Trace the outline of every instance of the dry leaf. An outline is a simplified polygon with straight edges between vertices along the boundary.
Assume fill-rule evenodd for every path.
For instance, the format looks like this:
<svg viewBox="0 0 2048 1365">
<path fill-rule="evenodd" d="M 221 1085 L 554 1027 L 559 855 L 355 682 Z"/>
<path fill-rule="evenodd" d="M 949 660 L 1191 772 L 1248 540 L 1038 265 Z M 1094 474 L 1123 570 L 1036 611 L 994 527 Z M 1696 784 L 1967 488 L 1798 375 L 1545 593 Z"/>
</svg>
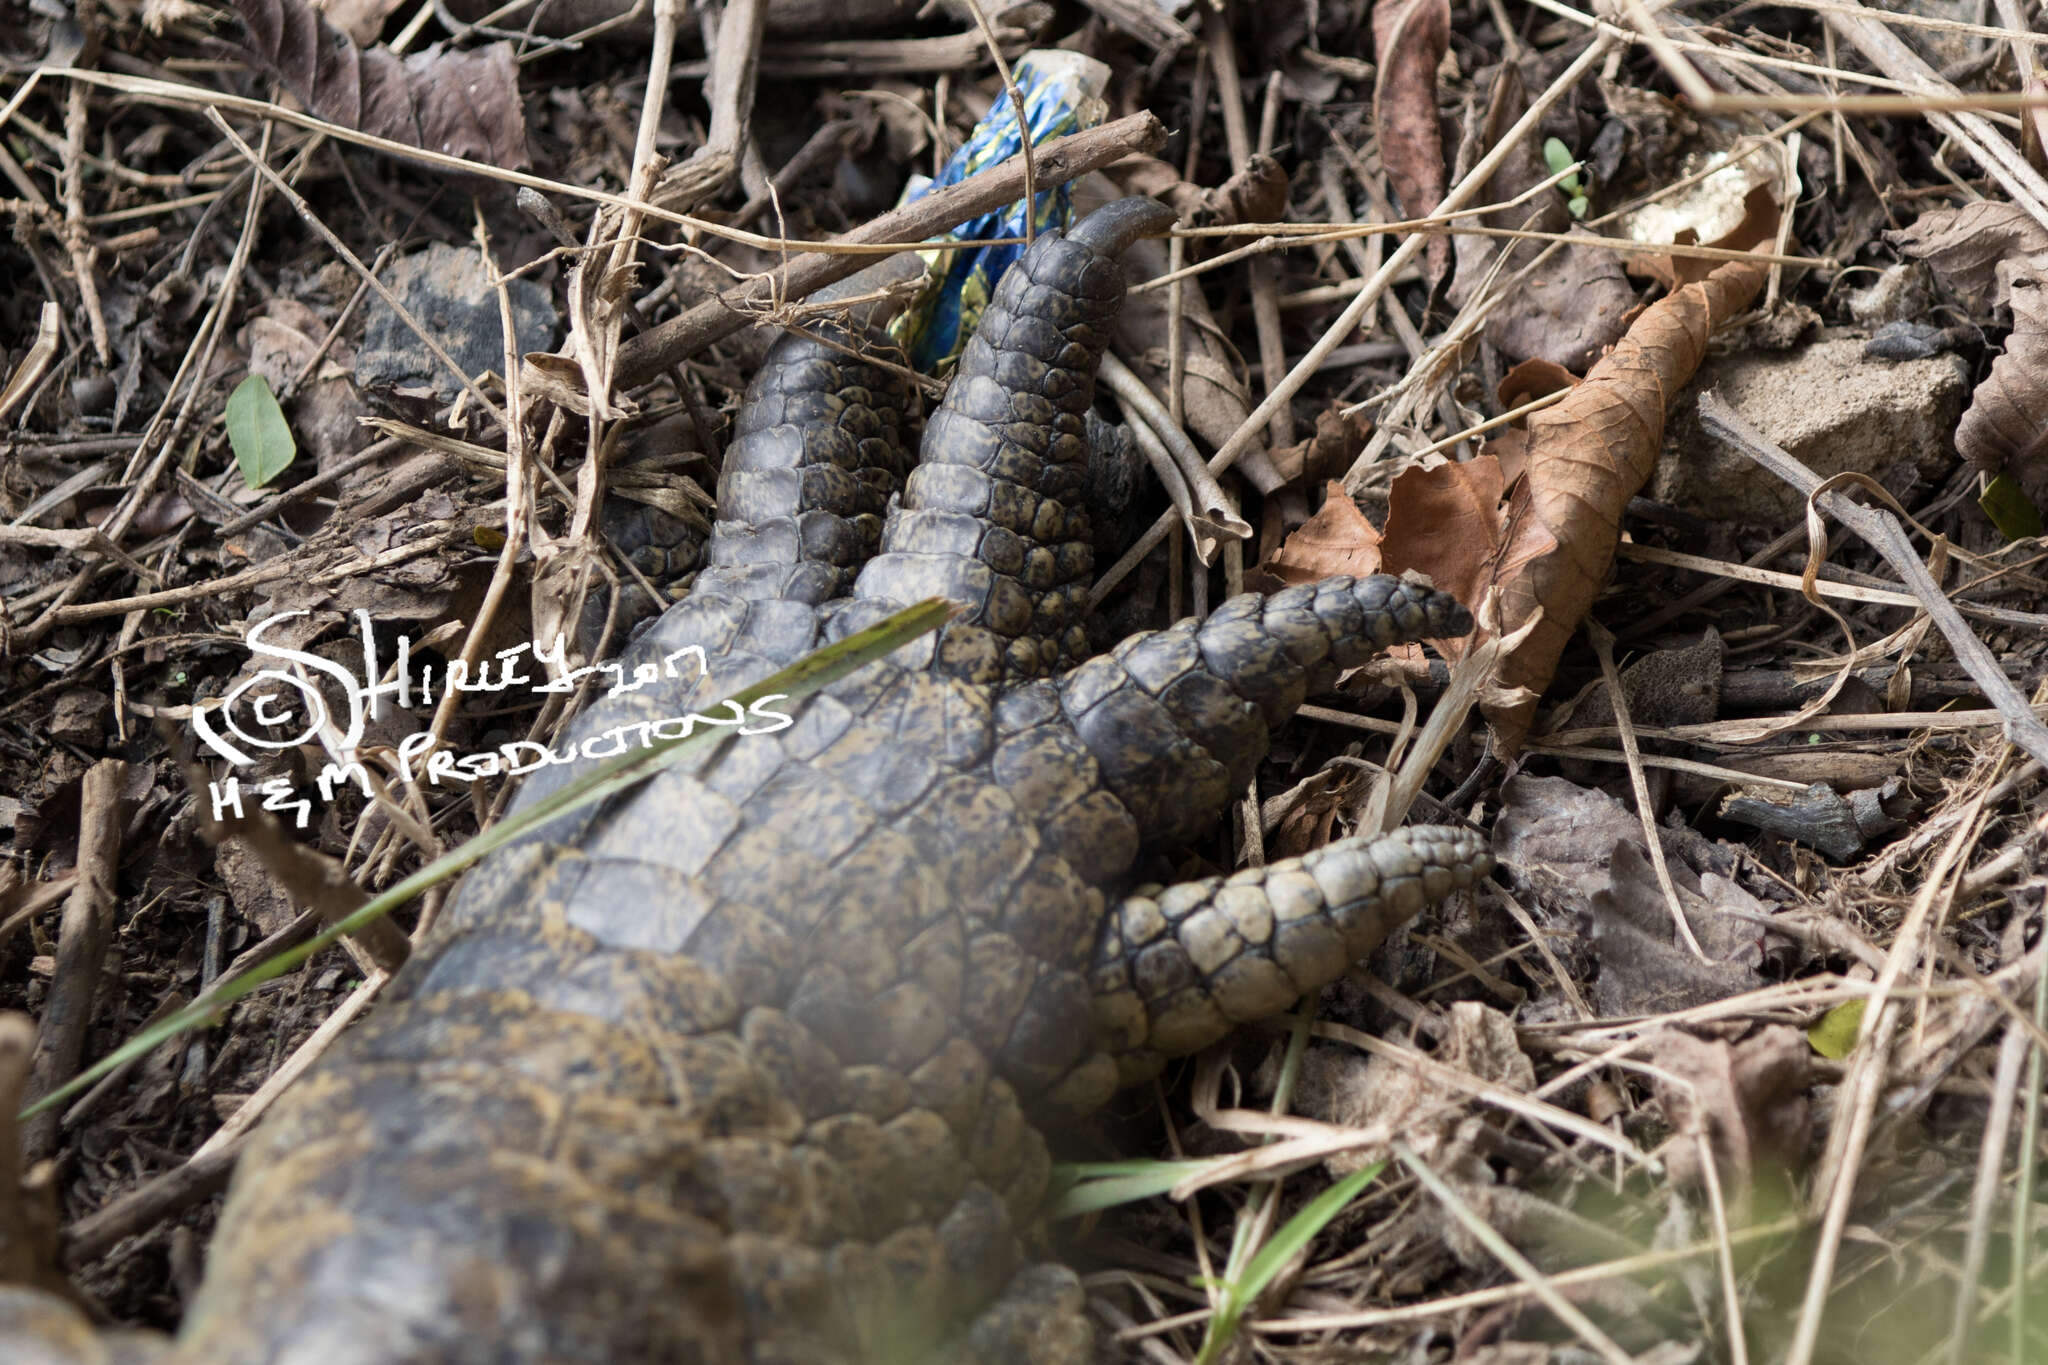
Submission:
<svg viewBox="0 0 2048 1365">
<path fill-rule="evenodd" d="M 1541 272 L 1512 289 L 1494 308 L 1486 324 L 1486 337 L 1513 361 L 1540 357 L 1576 374 L 1584 371 L 1623 334 L 1638 303 L 1636 286 L 1627 279 L 1614 252 L 1572 245 L 1551 259 Z M 1461 234 L 1453 243 L 1458 272 L 1449 291 L 1450 302 L 1461 307 L 1491 279 L 1504 280 L 1532 262 L 1547 244 L 1533 241 L 1504 242 L 1494 238 Z M 1496 76 L 1483 117 L 1468 121 L 1460 166 L 1491 151 L 1527 108 L 1529 101 L 1517 67 L 1507 63 Z M 1533 135 L 1514 148 L 1491 177 L 1480 197 L 1497 203 L 1515 199 L 1550 176 Z M 1573 229 L 1563 195 L 1553 191 L 1478 220 L 1488 227 L 1562 232 Z M 1495 273 L 1504 248 L 1506 260 Z"/>
<path fill-rule="evenodd" d="M 1614 251 L 1570 245 L 1540 272 L 1517 286 L 1488 320 L 1487 335 L 1508 356 L 1546 360 L 1576 375 L 1590 367 L 1625 331 L 1641 308 L 1638 287 L 1631 283 Z M 1597 236 L 1576 224 L 1567 230 L 1574 236 Z M 1463 238 L 1490 247 L 1499 245 L 1491 238 Z M 1518 246 L 1542 248 L 1542 242 L 1521 242 Z"/>
<path fill-rule="evenodd" d="M 1290 183 L 1285 169 L 1270 156 L 1259 152 L 1211 194 L 1213 221 L 1226 224 L 1279 222 L 1285 215 Z"/>
<path fill-rule="evenodd" d="M 514 49 L 508 41 L 466 51 L 445 50 L 436 45 L 402 59 L 384 46 L 360 47 L 302 0 L 234 0 L 247 32 L 247 60 L 282 84 L 315 115 L 342 126 L 417 147 L 509 169 L 525 169 L 529 164 Z"/>
<path fill-rule="evenodd" d="M 1738 1043 L 1705 1040 L 1673 1029 L 1659 1036 L 1648 1053 L 1657 1060 L 1656 1096 L 1679 1139 L 1665 1152 L 1673 1178 L 1682 1184 L 1696 1184 L 1700 1178 L 1698 1137 L 1704 1136 L 1732 1210 L 1740 1223 L 1760 1169 L 1791 1166 L 1805 1155 L 1813 1126 L 1806 1092 L 1810 1081 L 1810 1049 L 1801 1031 L 1782 1025 L 1767 1027 Z"/>
<path fill-rule="evenodd" d="M 1260 816 L 1269 860 L 1302 855 L 1332 842 L 1334 824 L 1339 813 L 1355 806 L 1375 779 L 1364 767 L 1331 765 L 1308 775 L 1287 792 L 1263 802 Z"/>
<path fill-rule="evenodd" d="M 1381 549 L 1385 571 L 1398 574 L 1412 570 L 1426 575 L 1436 587 L 1471 605 L 1479 602 L 1484 585 L 1496 577 L 1510 577 L 1531 559 L 1555 549 L 1555 541 L 1544 528 L 1533 523 L 1513 529 L 1503 524 L 1503 492 L 1512 479 L 1491 449 L 1486 453 L 1470 461 L 1428 468 L 1412 466 L 1395 477 L 1391 484 L 1386 530 Z M 1443 642 L 1452 658 L 1463 652 L 1463 642 Z"/>
<path fill-rule="evenodd" d="M 1469 469 L 1451 465 L 1403 475 L 1416 524 L 1396 523 L 1400 507 L 1390 504 L 1388 540 L 1400 553 L 1388 562 L 1425 569 L 1439 586 L 1475 603 L 1491 585 L 1502 589 L 1502 631 L 1510 631 L 1544 613 L 1531 635 L 1500 663 L 1499 684 L 1541 694 L 1566 644 L 1607 578 L 1627 501 L 1639 491 L 1656 465 L 1668 403 L 1698 367 L 1714 327 L 1746 307 L 1763 283 L 1765 267 L 1741 260 L 1725 263 L 1703 282 L 1686 286 L 1646 310 L 1619 344 L 1559 403 L 1528 418 L 1524 475 L 1513 483 L 1491 529 L 1482 511 L 1472 506 L 1496 477 L 1480 465 L 1501 442 L 1491 442 Z M 1517 705 L 1488 707 L 1500 743 L 1510 751 L 1519 744 L 1533 712 L 1534 698 Z M 1458 513 L 1458 531 L 1444 531 L 1436 519 Z"/>
<path fill-rule="evenodd" d="M 1660 827 L 1657 834 L 1690 931 L 1710 960 L 1703 961 L 1678 939 L 1672 910 L 1647 855 L 1641 819 L 1628 805 L 1606 793 L 1563 779 L 1517 775 L 1503 784 L 1493 838 L 1494 851 L 1514 887 L 1555 924 L 1578 930 L 1598 955 L 1599 971 L 1589 990 L 1593 1009 L 1605 1018 L 1649 1014 L 1720 1000 L 1763 984 L 1757 971 L 1772 937 L 1755 922 L 1771 911 L 1723 874 L 1732 870 L 1726 853 L 1688 828 Z"/>
<path fill-rule="evenodd" d="M 1977 390 L 1956 431 L 1957 452 L 1989 472 L 2011 472 L 2037 500 L 2048 477 L 2041 460 L 2044 444 L 2048 444 L 2048 275 L 2035 273 L 2027 263 L 2007 261 L 1997 270 L 1997 288 L 2010 302 L 2014 325 L 2004 349 Z"/>
<path fill-rule="evenodd" d="M 1295 530 L 1261 568 L 1286 585 L 1316 582 L 1335 575 L 1365 576 L 1381 571 L 1380 535 L 1337 481 L 1329 483 L 1323 507 L 1310 520 Z"/>
<path fill-rule="evenodd" d="M 2048 273 L 2048 228 L 2020 207 L 2010 203 L 1981 201 L 1956 209 L 1938 209 L 1922 215 L 1910 228 L 1884 233 L 1887 243 L 1908 256 L 1928 262 L 1966 305 L 1975 311 L 2009 302 L 2006 283 L 1997 276 L 2001 262 L 2031 258 L 2037 272 Z"/>
<path fill-rule="evenodd" d="M 1679 939 L 1672 909 L 1645 850 L 1639 827 L 1614 840 L 1607 858 L 1607 882 L 1591 895 L 1583 924 L 1599 955 L 1600 971 L 1591 988 L 1592 1007 L 1603 1017 L 1655 1015 L 1706 1005 L 1760 988 L 1765 983 L 1756 969 L 1763 956 L 1763 931 L 1747 920 L 1726 914 L 1704 894 L 1703 880 L 1688 865 L 1667 858 L 1688 927 L 1710 959 L 1704 961 Z M 1615 801 L 1615 825 L 1638 818 Z"/>
<path fill-rule="evenodd" d="M 1118 166 L 1118 177 L 1128 193 L 1157 198 L 1174 208 L 1186 225 L 1227 226 L 1242 223 L 1272 223 L 1284 218 L 1289 187 L 1287 172 L 1275 159 L 1262 153 L 1253 155 L 1244 168 L 1213 189 L 1189 182 L 1174 167 L 1158 158 L 1143 156 L 1129 158 Z"/>
<path fill-rule="evenodd" d="M 2048 227 L 2012 204 L 1978 202 L 1953 210 L 1936 210 L 1923 215 L 1908 230 L 1886 233 L 1887 241 L 1907 255 L 1926 261 L 1967 305 L 1979 311 L 1994 305 L 2011 306 L 2013 327 L 2003 351 L 1976 392 L 1956 431 L 1957 452 L 1988 472 L 2010 472 L 2037 502 L 2048 489 L 2048 471 L 2037 467 L 2048 426 Z"/>
<path fill-rule="evenodd" d="M 1545 358 L 1535 357 L 1518 363 L 1503 376 L 1497 388 L 1497 398 L 1504 409 L 1511 409 L 1575 386 L 1579 378 L 1565 367 Z"/>
<path fill-rule="evenodd" d="M 1622 694 L 1633 724 L 1647 727 L 1671 727 L 1709 722 L 1718 716 L 1726 650 L 1718 632 L 1710 626 L 1700 640 L 1680 647 L 1657 649 L 1638 657 L 1619 672 Z M 1564 717 L 1548 729 L 1555 731 L 1616 724 L 1611 688 L 1604 679 L 1587 691 Z M 1654 752 L 1656 742 L 1645 742 Z"/>
<path fill-rule="evenodd" d="M 1437 72 L 1448 48 L 1450 9 L 1448 0 L 1377 0 L 1372 16 L 1379 69 L 1374 92 L 1374 118 L 1379 131 L 1382 161 L 1401 212 L 1408 217 L 1424 217 L 1435 211 L 1445 192 L 1445 168 L 1437 108 Z M 1450 250 L 1447 238 L 1437 236 L 1427 245 L 1428 278 L 1439 281 L 1450 267 Z"/>
<path fill-rule="evenodd" d="M 1316 416 L 1314 435 L 1305 440 L 1271 450 L 1270 455 L 1275 468 L 1286 483 L 1312 483 L 1341 478 L 1360 454 L 1372 430 L 1372 422 L 1362 415 L 1349 413 L 1344 405 L 1336 404 Z"/>
<path fill-rule="evenodd" d="M 1532 517 L 1557 541 L 1555 551 L 1534 559 L 1512 577 L 1493 578 L 1503 590 L 1502 630 L 1513 630 L 1542 609 L 1544 618 L 1524 644 L 1503 660 L 1500 682 L 1540 693 L 1547 686 L 1563 648 L 1604 583 L 1618 543 L 1620 522 L 1628 501 L 1646 482 L 1659 453 L 1668 402 L 1696 371 L 1715 325 L 1746 308 L 1764 282 L 1765 268 L 1749 262 L 1727 262 L 1698 284 L 1689 284 L 1647 310 L 1617 346 L 1564 400 L 1528 419 L 1528 469 L 1511 502 L 1510 522 L 1517 526 Z M 1511 744 L 1520 738 L 1533 706 L 1491 717 Z"/>
</svg>

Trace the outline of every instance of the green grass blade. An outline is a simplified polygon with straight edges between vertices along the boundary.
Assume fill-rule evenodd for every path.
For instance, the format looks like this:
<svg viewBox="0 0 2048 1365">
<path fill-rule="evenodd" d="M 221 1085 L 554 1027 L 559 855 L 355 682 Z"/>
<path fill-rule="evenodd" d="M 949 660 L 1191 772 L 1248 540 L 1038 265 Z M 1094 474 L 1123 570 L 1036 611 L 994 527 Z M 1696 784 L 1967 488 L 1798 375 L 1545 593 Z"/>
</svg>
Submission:
<svg viewBox="0 0 2048 1365">
<path fill-rule="evenodd" d="M 191 1003 L 125 1043 L 73 1079 L 20 1112 L 21 1120 L 61 1103 L 115 1069 L 169 1039 L 211 1020 L 220 1010 L 305 961 L 346 934 L 352 933 L 482 859 L 487 854 L 558 816 L 604 798 L 647 777 L 690 751 L 734 739 L 734 735 L 720 726 L 652 744 L 639 751 L 604 761 L 588 774 L 429 863 L 309 940 L 255 965 L 240 975 L 217 983 Z M 930 599 L 805 657 L 725 700 L 744 710 L 770 698 L 799 700 L 940 626 L 954 611 L 946 601 Z M 717 713 L 724 702 L 701 714 Z"/>
<path fill-rule="evenodd" d="M 1196 1365 L 1210 1365 L 1234 1337 L 1243 1314 L 1256 1301 L 1282 1269 L 1384 1170 L 1384 1161 L 1347 1175 L 1314 1198 L 1283 1225 L 1250 1260 L 1241 1276 L 1224 1286 L 1222 1301 L 1211 1321 Z"/>
<path fill-rule="evenodd" d="M 1116 1162 L 1063 1164 L 1055 1169 L 1056 1188 L 1046 1214 L 1052 1220 L 1070 1218 L 1164 1194 L 1187 1179 L 1205 1174 L 1231 1157 L 1208 1160 L 1136 1160 Z"/>
</svg>

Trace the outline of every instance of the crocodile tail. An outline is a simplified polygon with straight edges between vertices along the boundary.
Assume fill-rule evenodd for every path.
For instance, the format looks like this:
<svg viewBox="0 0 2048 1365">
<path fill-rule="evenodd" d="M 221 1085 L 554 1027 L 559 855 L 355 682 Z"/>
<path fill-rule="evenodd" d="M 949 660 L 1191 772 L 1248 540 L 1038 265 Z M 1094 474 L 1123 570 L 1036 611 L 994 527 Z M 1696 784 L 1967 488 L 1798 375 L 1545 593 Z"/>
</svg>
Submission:
<svg viewBox="0 0 2048 1365">
<path fill-rule="evenodd" d="M 1149 887 L 1125 900 L 1104 919 L 1091 978 L 1101 1045 L 1116 1061 L 1120 1085 L 1138 1084 L 1158 1074 L 1166 1060 L 1215 1044 L 1239 1024 L 1276 1014 L 1343 973 L 1421 909 L 1477 882 L 1493 869 L 1493 859 L 1483 834 L 1455 827 L 1415 825 L 1375 839 L 1349 839 L 1283 862 L 1165 888 Z"/>
<path fill-rule="evenodd" d="M 1242 791 L 1267 749 L 1271 729 L 1289 718 L 1312 689 L 1327 685 L 1337 673 L 1394 644 L 1462 636 L 1473 627 L 1469 613 L 1449 595 L 1382 574 L 1366 578 L 1336 577 L 1266 595 L 1249 594 L 1229 600 L 1203 622 L 1183 621 L 1165 630 L 1140 634 L 1068 673 L 1060 682 L 1060 702 L 1082 741 L 1100 764 L 1107 787 L 1128 807 L 1145 839 L 1153 843 L 1186 842 L 1210 828 L 1229 800 Z"/>
<path fill-rule="evenodd" d="M 963 356 L 941 407 L 927 423 L 920 459 L 882 535 L 882 552 L 860 572 L 855 597 L 899 604 L 934 596 L 952 599 L 968 609 L 932 646 L 943 672 L 977 682 L 1042 676 L 1089 653 L 1084 621 L 1093 560 L 1088 512 L 1089 450 L 1084 419 L 1094 397 L 1094 376 L 1126 289 L 1121 253 L 1136 238 L 1172 223 L 1173 211 L 1148 199 L 1127 199 L 1107 206 L 1067 233 L 1046 232 L 1004 276 Z"/>
</svg>

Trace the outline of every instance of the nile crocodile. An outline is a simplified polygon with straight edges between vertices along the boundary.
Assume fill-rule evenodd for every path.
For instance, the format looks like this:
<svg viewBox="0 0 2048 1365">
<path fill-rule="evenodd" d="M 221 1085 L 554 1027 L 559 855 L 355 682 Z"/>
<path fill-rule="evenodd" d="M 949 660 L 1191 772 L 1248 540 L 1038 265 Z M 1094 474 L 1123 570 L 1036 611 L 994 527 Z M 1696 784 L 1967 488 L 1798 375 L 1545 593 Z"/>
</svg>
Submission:
<svg viewBox="0 0 2048 1365">
<path fill-rule="evenodd" d="M 1450 597 L 1388 577 L 1345 578 L 1249 596 L 1089 659 L 1085 600 L 1092 575 L 1083 417 L 1123 286 L 1122 251 L 1173 215 L 1134 198 L 1040 237 L 1002 282 L 912 465 L 900 442 L 910 395 L 894 372 L 820 339 L 785 336 L 750 388 L 719 484 L 719 516 L 696 587 L 637 642 L 630 662 L 701 646 L 705 675 L 605 699 L 576 721 L 571 738 L 699 709 L 817 647 L 931 595 L 965 608 L 941 630 L 792 709 L 789 729 L 743 738 L 557 821 L 481 863 L 380 1004 L 263 1123 L 241 1164 L 174 1361 L 279 1365 L 391 1362 L 1075 1362 L 1093 1350 L 1078 1277 L 1033 1255 L 1051 1164 L 1042 1131 L 1333 979 L 1412 913 L 1485 875 L 1492 863 L 1479 835 L 1425 826 L 1168 888 L 1129 884 L 1142 848 L 1183 843 L 1210 829 L 1307 692 L 1394 642 L 1463 635 L 1471 620 Z M 552 767 L 530 779 L 522 803 L 569 780 Z"/>
</svg>

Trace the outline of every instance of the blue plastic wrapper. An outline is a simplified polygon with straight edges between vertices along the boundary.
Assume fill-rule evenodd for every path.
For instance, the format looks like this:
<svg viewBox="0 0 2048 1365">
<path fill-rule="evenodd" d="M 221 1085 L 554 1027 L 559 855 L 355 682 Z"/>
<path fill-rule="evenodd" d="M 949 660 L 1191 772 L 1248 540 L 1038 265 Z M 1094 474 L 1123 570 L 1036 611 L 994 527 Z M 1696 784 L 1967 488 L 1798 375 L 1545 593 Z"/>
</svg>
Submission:
<svg viewBox="0 0 2048 1365">
<path fill-rule="evenodd" d="M 1003 272 L 1022 255 L 1022 245 L 938 248 L 923 253 L 932 275 L 914 303 L 892 322 L 889 331 L 920 371 L 937 374 L 949 370 L 975 328 Z M 1109 72 L 1102 64 L 1077 53 L 1055 50 L 1030 51 L 1013 69 L 1012 76 L 1024 100 L 1026 121 L 1033 145 L 1099 124 L 1107 109 L 1101 97 Z M 1014 104 L 1005 91 L 935 179 L 914 181 L 902 198 L 906 204 L 1019 154 L 1022 143 Z M 965 223 L 938 241 L 956 241 L 1025 236 L 1026 204 L 1022 199 Z M 1067 225 L 1073 216 L 1070 186 L 1040 187 L 1030 210 L 1034 232 Z"/>
</svg>

